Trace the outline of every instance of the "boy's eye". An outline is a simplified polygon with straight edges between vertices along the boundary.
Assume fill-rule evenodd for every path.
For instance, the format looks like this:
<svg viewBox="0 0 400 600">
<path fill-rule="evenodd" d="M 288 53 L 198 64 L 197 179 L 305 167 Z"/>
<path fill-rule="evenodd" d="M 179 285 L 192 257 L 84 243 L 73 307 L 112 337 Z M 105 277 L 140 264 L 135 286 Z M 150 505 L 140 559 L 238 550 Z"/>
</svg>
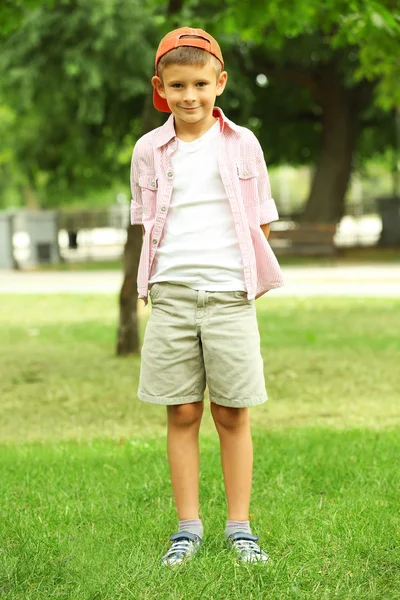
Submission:
<svg viewBox="0 0 400 600">
<path fill-rule="evenodd" d="M 175 84 L 171 84 L 171 87 L 175 89 L 179 89 L 183 87 L 183 85 L 179 83 L 173 83 Z M 195 85 L 197 85 L 197 87 L 201 87 L 201 88 L 206 86 L 208 84 L 205 82 L 199 82 Z"/>
</svg>

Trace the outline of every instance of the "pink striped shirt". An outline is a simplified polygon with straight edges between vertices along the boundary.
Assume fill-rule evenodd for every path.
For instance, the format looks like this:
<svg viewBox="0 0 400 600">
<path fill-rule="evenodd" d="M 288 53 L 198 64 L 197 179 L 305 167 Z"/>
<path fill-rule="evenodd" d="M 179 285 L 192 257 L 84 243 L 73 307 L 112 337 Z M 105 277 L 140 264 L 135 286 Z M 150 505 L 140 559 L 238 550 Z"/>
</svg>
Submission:
<svg viewBox="0 0 400 600">
<path fill-rule="evenodd" d="M 261 147 L 255 135 L 248 129 L 237 125 L 227 119 L 220 108 L 215 108 L 213 115 L 219 119 L 222 139 L 219 152 L 219 170 L 230 204 L 243 260 L 244 276 L 248 299 L 257 298 L 269 290 L 283 285 L 282 273 L 277 259 L 259 226 L 279 219 L 275 203 L 271 196 L 270 185 L 266 165 Z M 173 117 L 172 113 L 165 124 L 141 137 L 134 147 L 131 165 L 131 224 L 143 224 L 145 230 L 138 271 L 138 295 L 147 305 L 148 297 L 148 282 L 155 267 L 155 255 L 163 235 L 163 229 L 167 216 L 173 190 L 173 170 L 171 157 L 177 146 Z"/>
</svg>

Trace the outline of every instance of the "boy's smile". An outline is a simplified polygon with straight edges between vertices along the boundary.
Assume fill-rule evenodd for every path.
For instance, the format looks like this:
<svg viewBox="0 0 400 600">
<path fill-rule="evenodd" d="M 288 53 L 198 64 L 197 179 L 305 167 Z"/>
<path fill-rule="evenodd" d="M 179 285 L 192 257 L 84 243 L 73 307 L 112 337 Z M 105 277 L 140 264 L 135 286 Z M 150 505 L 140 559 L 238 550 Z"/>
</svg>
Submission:
<svg viewBox="0 0 400 600">
<path fill-rule="evenodd" d="M 215 119 L 212 115 L 216 97 L 223 93 L 227 79 L 227 73 L 224 71 L 218 76 L 211 62 L 204 66 L 192 65 L 180 65 L 174 64 L 166 66 L 163 70 L 162 77 L 154 76 L 152 82 L 161 97 L 166 99 L 167 103 L 175 118 L 175 126 L 177 135 L 193 135 L 197 137 L 201 136 L 215 123 Z"/>
</svg>

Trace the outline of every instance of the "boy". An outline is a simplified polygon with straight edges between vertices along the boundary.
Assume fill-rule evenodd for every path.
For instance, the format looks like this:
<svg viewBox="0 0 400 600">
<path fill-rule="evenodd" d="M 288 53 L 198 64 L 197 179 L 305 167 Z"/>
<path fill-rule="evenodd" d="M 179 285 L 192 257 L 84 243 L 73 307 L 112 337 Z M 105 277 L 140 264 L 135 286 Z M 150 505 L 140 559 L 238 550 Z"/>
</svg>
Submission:
<svg viewBox="0 0 400 600">
<path fill-rule="evenodd" d="M 257 543 L 259 538 L 251 533 L 249 518 L 253 456 L 248 407 L 267 401 L 254 300 L 270 289 L 283 285 L 280 267 L 267 241 L 270 222 L 278 218 L 260 145 L 252 132 L 231 122 L 213 103 L 223 92 L 228 78 L 219 44 L 203 30 L 184 27 L 169 33 L 161 41 L 156 54 L 153 99 L 156 110 L 172 113 L 165 124 L 140 138 L 134 148 L 131 169 L 131 223 L 143 225 L 144 237 L 138 273 L 138 293 L 147 305 L 149 294 L 153 305 L 144 338 L 138 396 L 141 401 L 167 405 L 167 450 L 172 486 L 179 522 L 178 532 L 170 537 L 172 544 L 162 559 L 162 565 L 179 565 L 193 557 L 201 545 L 203 534 L 198 505 L 199 451 L 198 438 L 206 381 L 209 389 L 212 415 L 220 438 L 221 459 L 228 506 L 228 517 L 225 533 L 228 547 L 244 562 L 267 561 L 269 556 Z"/>
</svg>

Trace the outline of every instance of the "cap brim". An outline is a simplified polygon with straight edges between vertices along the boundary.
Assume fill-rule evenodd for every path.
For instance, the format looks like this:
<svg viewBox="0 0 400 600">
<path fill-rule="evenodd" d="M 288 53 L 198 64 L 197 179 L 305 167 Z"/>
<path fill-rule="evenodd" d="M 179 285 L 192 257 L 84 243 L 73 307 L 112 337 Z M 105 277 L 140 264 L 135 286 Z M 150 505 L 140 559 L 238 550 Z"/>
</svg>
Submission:
<svg viewBox="0 0 400 600">
<path fill-rule="evenodd" d="M 172 112 L 170 109 L 166 100 L 160 96 L 158 92 L 154 88 L 153 93 L 153 102 L 154 106 L 157 110 L 163 112 L 170 113 Z"/>
</svg>

